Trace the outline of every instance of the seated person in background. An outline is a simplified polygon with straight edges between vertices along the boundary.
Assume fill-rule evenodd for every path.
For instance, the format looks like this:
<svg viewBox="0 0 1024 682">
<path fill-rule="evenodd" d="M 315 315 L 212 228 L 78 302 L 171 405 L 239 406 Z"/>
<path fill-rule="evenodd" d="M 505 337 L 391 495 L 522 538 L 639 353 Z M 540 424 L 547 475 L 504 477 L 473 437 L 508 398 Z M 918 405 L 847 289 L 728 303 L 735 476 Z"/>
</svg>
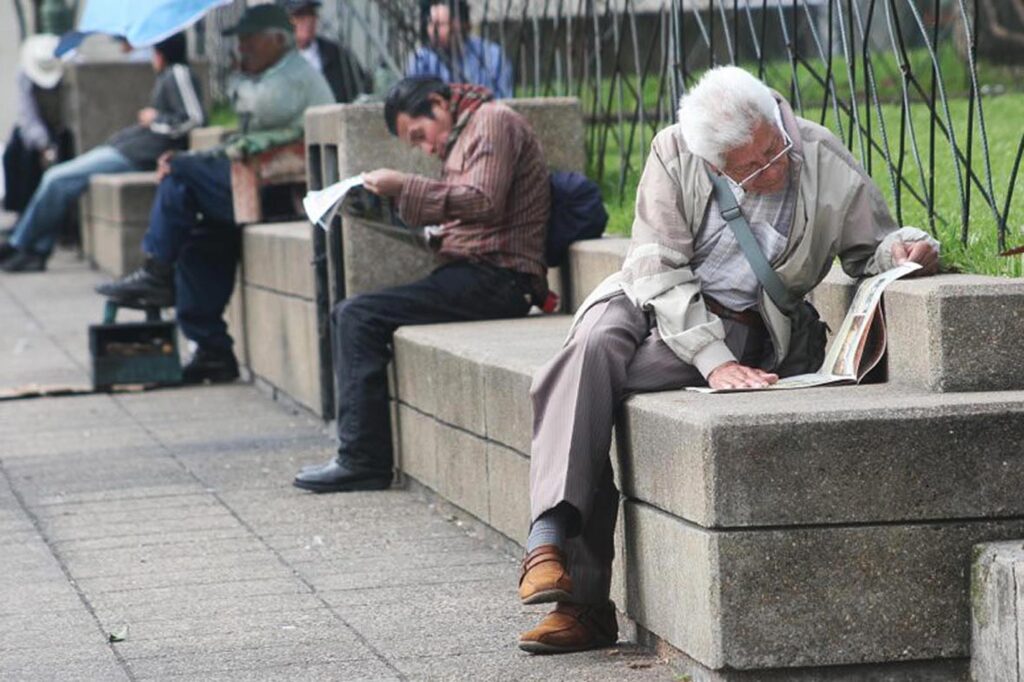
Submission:
<svg viewBox="0 0 1024 682">
<path fill-rule="evenodd" d="M 763 387 L 778 380 L 777 369 L 790 352 L 791 320 L 769 299 L 721 212 L 712 183 L 722 183 L 737 196 L 740 211 L 786 291 L 799 301 L 823 279 L 837 255 L 850 276 L 876 274 L 910 259 L 922 264 L 921 275 L 937 271 L 939 245 L 920 229 L 895 226 L 879 190 L 838 139 L 827 128 L 795 116 L 786 100 L 737 66 L 710 69 L 680 103 L 677 122 L 655 136 L 638 188 L 631 246 L 621 270 L 601 284 L 582 305 L 564 348 L 535 375 L 531 391 L 535 416 L 530 466 L 532 524 L 518 592 L 523 604 L 558 602 L 556 608 L 518 641 L 522 649 L 537 653 L 570 652 L 613 644 L 617 637 L 616 614 L 609 597 L 618 497 L 609 456 L 615 412 L 628 394 L 709 384 L 713 388 Z M 794 374 L 817 369 L 799 365 L 808 358 L 796 358 L 787 365 Z"/>
<path fill-rule="evenodd" d="M 549 174 L 544 156 L 532 128 L 522 116 L 492 99 L 488 90 L 458 83 L 450 86 L 434 78 L 404 78 L 387 95 L 384 114 L 389 131 L 408 144 L 444 161 L 439 180 L 383 168 L 364 174 L 365 188 L 381 196 L 395 198 L 402 221 L 411 226 L 443 225 L 436 253 L 439 266 L 423 280 L 345 299 L 331 313 L 339 447 L 336 456 L 323 465 L 302 470 L 293 481 L 296 487 L 319 492 L 384 489 L 391 484 L 393 461 L 388 396 L 387 366 L 392 356 L 391 342 L 395 330 L 402 325 L 522 317 L 546 290 L 544 247 L 550 204 Z"/>
<path fill-rule="evenodd" d="M 17 116 L 16 123 L 3 154 L 5 189 L 3 204 L 5 210 L 17 213 L 24 211 L 40 182 L 43 171 L 69 154 L 69 135 L 63 128 L 60 115 L 59 84 L 63 74 L 63 62 L 53 54 L 60 39 L 54 35 L 35 35 L 26 39 L 20 50 L 20 68 L 16 76 L 17 94 Z"/>
<path fill-rule="evenodd" d="M 513 97 L 512 66 L 498 44 L 468 34 L 470 29 L 470 12 L 467 0 L 430 0 L 429 16 L 426 28 L 429 45 L 417 49 L 409 58 L 405 75 L 430 75 L 448 83 L 465 83 L 478 85 L 490 89 L 497 98 Z M 453 10 L 456 6 L 459 13 L 453 17 Z"/>
<path fill-rule="evenodd" d="M 106 143 L 72 160 L 52 167 L 44 173 L 41 183 L 16 225 L 10 241 L 0 247 L 0 268 L 8 272 L 41 271 L 45 266 L 68 212 L 78 198 L 88 187 L 90 177 L 94 174 L 152 170 L 161 154 L 169 150 L 185 148 L 189 130 L 204 123 L 205 118 L 199 94 L 198 80 L 187 65 L 186 35 L 179 33 L 154 46 L 151 63 L 158 75 L 151 95 L 150 106 L 139 111 L 136 124 L 114 134 Z"/>
<path fill-rule="evenodd" d="M 238 366 L 232 350 L 233 343 L 222 317 L 234 285 L 240 233 L 234 219 L 229 160 L 299 140 L 302 136 L 306 108 L 334 102 L 327 81 L 295 51 L 291 25 L 284 8 L 266 4 L 248 8 L 237 25 L 224 31 L 224 35 L 238 35 L 241 74 L 233 74 L 227 87 L 244 131 L 216 149 L 198 153 L 167 154 L 159 160 L 160 180 L 142 247 L 147 259 L 141 268 L 115 282 L 98 286 L 96 291 L 125 306 L 176 306 L 176 317 L 184 335 L 198 346 L 191 363 L 184 368 L 184 382 L 229 381 L 238 377 Z"/>
<path fill-rule="evenodd" d="M 335 42 L 317 35 L 318 21 L 318 9 L 322 3 L 318 0 L 284 0 L 284 6 L 288 13 L 294 29 L 297 50 L 314 68 L 322 73 L 330 86 L 337 103 L 349 103 L 356 99 L 360 94 L 370 92 L 372 85 L 370 79 L 349 50 Z"/>
</svg>

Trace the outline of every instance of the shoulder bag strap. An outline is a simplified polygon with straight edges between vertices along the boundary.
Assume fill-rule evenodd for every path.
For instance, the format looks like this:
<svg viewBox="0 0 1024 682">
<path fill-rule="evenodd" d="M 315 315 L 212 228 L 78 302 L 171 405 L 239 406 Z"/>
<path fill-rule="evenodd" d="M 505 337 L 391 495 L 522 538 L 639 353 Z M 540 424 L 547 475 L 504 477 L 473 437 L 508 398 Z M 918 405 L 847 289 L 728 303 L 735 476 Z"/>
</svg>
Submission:
<svg viewBox="0 0 1024 682">
<path fill-rule="evenodd" d="M 730 187 L 724 178 L 709 171 L 720 213 L 734 234 L 741 249 L 766 293 L 782 311 L 789 314 L 801 303 L 791 295 L 766 258 L 755 238 L 742 212 Z"/>
</svg>

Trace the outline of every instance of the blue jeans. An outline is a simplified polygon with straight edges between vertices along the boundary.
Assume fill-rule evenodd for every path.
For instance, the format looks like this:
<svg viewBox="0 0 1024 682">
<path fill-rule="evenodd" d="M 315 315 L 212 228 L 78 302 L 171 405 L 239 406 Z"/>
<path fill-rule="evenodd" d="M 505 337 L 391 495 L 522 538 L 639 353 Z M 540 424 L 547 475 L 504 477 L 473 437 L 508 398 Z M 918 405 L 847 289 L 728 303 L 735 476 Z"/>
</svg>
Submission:
<svg viewBox="0 0 1024 682">
<path fill-rule="evenodd" d="M 95 148 L 78 157 L 52 167 L 43 174 L 41 182 L 15 227 L 10 243 L 21 250 L 46 255 L 50 253 L 68 213 L 73 204 L 88 187 L 90 177 L 95 174 L 121 173 L 138 170 L 131 162 L 113 147 L 104 145 Z"/>
<path fill-rule="evenodd" d="M 332 312 L 332 343 L 339 445 L 338 460 L 354 471 L 390 472 L 393 463 L 388 393 L 387 366 L 392 356 L 392 337 L 397 327 L 409 325 L 522 317 L 529 311 L 530 282 L 527 276 L 497 267 L 467 262 L 457 262 L 439 267 L 423 280 L 353 297 L 339 303 Z"/>
<path fill-rule="evenodd" d="M 222 316 L 235 284 L 235 271 L 239 257 L 241 232 L 234 221 L 229 162 L 226 158 L 181 154 L 174 157 L 171 163 L 171 174 L 161 181 L 152 206 L 149 225 L 142 244 L 144 252 L 162 263 L 175 266 L 176 318 L 185 336 L 205 349 L 230 349 L 233 345 Z"/>
</svg>

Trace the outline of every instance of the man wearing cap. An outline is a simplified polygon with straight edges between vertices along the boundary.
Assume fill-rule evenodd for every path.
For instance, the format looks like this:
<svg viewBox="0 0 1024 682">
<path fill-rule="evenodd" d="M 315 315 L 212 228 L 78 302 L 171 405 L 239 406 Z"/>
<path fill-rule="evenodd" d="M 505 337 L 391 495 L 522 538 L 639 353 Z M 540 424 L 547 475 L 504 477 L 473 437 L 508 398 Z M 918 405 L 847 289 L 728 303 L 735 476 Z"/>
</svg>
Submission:
<svg viewBox="0 0 1024 682">
<path fill-rule="evenodd" d="M 52 167 L 42 176 L 42 181 L 18 221 L 9 242 L 0 246 L 0 268 L 7 272 L 43 271 L 68 213 L 76 200 L 88 187 L 90 177 L 94 174 L 152 170 L 161 154 L 185 146 L 191 129 L 204 123 L 205 117 L 199 95 L 198 80 L 187 65 L 187 45 L 185 35 L 180 32 L 155 45 L 151 57 L 153 69 L 157 74 L 149 106 L 139 111 L 136 123 L 115 133 L 107 142 L 70 161 Z M 51 58 L 57 42 L 55 35 L 49 47 Z"/>
<path fill-rule="evenodd" d="M 142 245 L 147 259 L 140 269 L 115 282 L 97 287 L 97 291 L 123 306 L 176 306 L 176 318 L 185 336 L 198 347 L 184 374 L 184 382 L 229 381 L 238 377 L 238 366 L 222 314 L 234 287 L 240 232 L 234 219 L 229 161 L 299 140 L 302 135 L 305 109 L 335 101 L 327 83 L 295 50 L 292 28 L 287 12 L 279 6 L 266 4 L 248 8 L 237 24 L 223 34 L 239 36 L 239 72 L 230 76 L 228 92 L 243 129 L 219 147 L 202 153 L 164 155 L 157 168 L 161 178 Z"/>
<path fill-rule="evenodd" d="M 349 50 L 332 41 L 317 35 L 318 23 L 318 9 L 322 3 L 318 0 L 284 0 L 284 7 L 288 12 L 295 34 L 296 47 L 300 55 L 325 77 L 338 103 L 349 103 L 356 99 L 358 95 L 371 90 L 370 79 Z"/>
</svg>

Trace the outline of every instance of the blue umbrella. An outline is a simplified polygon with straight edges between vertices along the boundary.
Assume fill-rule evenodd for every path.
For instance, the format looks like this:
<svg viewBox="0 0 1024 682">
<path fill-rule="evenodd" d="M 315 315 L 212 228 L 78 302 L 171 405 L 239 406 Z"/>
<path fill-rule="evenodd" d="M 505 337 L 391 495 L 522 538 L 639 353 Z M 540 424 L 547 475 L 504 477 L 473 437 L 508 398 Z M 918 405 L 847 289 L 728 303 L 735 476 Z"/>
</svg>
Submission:
<svg viewBox="0 0 1024 682">
<path fill-rule="evenodd" d="M 87 0 L 77 29 L 64 35 L 54 54 L 62 56 L 78 47 L 86 36 L 92 33 L 102 33 L 124 37 L 134 47 L 143 47 L 152 45 L 191 26 L 213 8 L 231 3 L 233 0 Z"/>
</svg>

